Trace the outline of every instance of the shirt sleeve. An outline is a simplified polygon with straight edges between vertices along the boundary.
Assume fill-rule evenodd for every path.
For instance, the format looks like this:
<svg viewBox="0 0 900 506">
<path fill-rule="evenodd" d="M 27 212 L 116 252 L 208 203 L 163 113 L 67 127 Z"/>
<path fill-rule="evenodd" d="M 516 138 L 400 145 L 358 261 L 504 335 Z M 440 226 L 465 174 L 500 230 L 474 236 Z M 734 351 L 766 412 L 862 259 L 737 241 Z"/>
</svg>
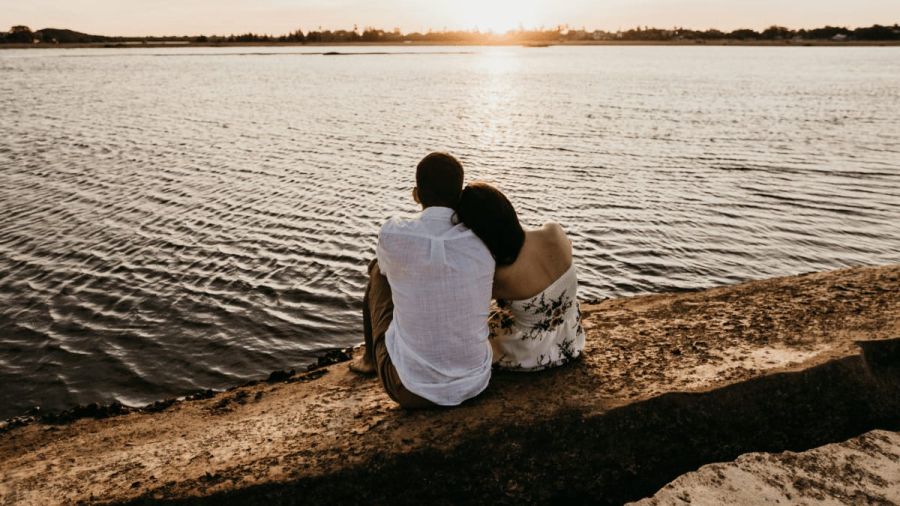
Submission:
<svg viewBox="0 0 900 506">
<path fill-rule="evenodd" d="M 377 246 L 376 247 L 376 257 L 379 265 L 379 269 L 384 276 L 389 277 L 390 268 L 390 259 L 387 251 L 385 247 L 385 241 L 389 239 L 389 234 L 386 234 L 385 229 L 387 224 L 380 229 Z"/>
</svg>

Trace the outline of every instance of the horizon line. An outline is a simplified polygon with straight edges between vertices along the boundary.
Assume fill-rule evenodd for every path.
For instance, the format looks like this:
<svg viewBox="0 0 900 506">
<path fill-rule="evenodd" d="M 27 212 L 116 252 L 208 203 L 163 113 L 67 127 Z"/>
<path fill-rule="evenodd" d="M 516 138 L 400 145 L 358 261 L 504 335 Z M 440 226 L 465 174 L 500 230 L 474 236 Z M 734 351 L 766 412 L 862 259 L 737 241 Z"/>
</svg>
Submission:
<svg viewBox="0 0 900 506">
<path fill-rule="evenodd" d="M 639 25 L 627 27 L 620 27 L 615 30 L 598 28 L 589 29 L 585 26 L 577 27 L 566 24 L 560 24 L 549 27 L 542 26 L 534 27 L 526 27 L 522 26 L 504 31 L 482 30 L 476 26 L 468 28 L 454 28 L 444 27 L 440 29 L 428 28 L 424 30 L 403 31 L 397 27 L 390 29 L 367 25 L 352 24 L 351 28 L 343 27 L 327 27 L 319 26 L 313 29 L 304 29 L 301 24 L 295 30 L 286 33 L 243 31 L 224 33 L 199 33 L 178 35 L 171 33 L 164 34 L 116 35 L 82 32 L 76 29 L 46 26 L 33 31 L 38 32 L 44 30 L 68 30 L 89 35 L 113 38 L 128 38 L 151 37 L 157 38 L 174 37 L 193 37 L 202 36 L 223 37 L 249 34 L 274 37 L 291 34 L 300 31 L 304 33 L 319 32 L 317 33 L 333 32 L 362 33 L 368 29 L 396 34 L 399 29 L 401 36 L 417 34 L 430 34 L 463 33 L 500 36 L 526 32 L 554 32 L 567 33 L 571 31 L 583 31 L 587 33 L 601 32 L 611 34 L 622 33 L 633 30 L 677 30 L 697 32 L 712 31 L 719 31 L 726 34 L 742 30 L 752 30 L 760 33 L 771 28 L 784 28 L 792 31 L 813 30 L 831 28 L 853 30 L 878 26 L 892 28 L 900 27 L 900 22 L 884 23 L 877 23 L 870 25 L 834 25 L 830 24 L 812 27 L 794 27 L 778 24 L 770 24 L 761 28 L 741 27 L 730 30 L 725 30 L 714 27 L 698 28 L 679 26 L 665 27 L 646 25 Z M 12 33 L 13 28 L 27 25 L 16 24 L 11 26 L 9 30 L 0 33 Z"/>
</svg>

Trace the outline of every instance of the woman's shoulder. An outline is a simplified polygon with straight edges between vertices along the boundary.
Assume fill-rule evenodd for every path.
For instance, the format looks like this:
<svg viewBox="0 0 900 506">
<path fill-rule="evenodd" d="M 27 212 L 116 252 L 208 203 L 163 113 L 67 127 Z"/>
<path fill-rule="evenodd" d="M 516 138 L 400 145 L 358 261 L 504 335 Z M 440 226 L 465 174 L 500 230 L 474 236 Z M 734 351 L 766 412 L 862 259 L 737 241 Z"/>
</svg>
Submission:
<svg viewBox="0 0 900 506">
<path fill-rule="evenodd" d="M 542 236 L 546 239 L 556 242 L 565 240 L 568 243 L 568 238 L 564 229 L 559 223 L 553 222 L 547 222 L 541 227 L 535 230 L 534 232 Z"/>
<path fill-rule="evenodd" d="M 558 222 L 549 221 L 544 223 L 540 230 L 550 233 L 565 233 L 563 228 Z"/>
<path fill-rule="evenodd" d="M 544 224 L 541 228 L 533 231 L 541 238 L 544 248 L 565 253 L 565 257 L 571 255 L 572 246 L 571 242 L 562 226 L 555 222 L 549 222 Z"/>
</svg>

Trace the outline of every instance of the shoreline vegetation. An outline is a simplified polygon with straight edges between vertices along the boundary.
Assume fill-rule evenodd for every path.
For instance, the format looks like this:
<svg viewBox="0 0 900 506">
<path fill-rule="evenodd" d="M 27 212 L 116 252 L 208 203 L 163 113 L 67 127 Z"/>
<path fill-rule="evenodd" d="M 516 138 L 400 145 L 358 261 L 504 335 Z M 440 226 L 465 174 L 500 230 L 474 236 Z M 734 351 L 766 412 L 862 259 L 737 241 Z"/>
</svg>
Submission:
<svg viewBox="0 0 900 506">
<path fill-rule="evenodd" d="M 900 45 L 900 25 L 877 25 L 854 28 L 829 26 L 811 29 L 792 29 L 774 25 L 764 30 L 740 29 L 727 32 L 715 29 L 697 30 L 676 27 L 669 29 L 641 27 L 613 32 L 600 30 L 576 29 L 561 25 L 551 29 L 513 30 L 503 33 L 483 32 L 476 30 L 435 31 L 403 33 L 397 28 L 389 31 L 372 27 L 333 30 L 321 29 L 305 31 L 299 29 L 289 34 L 277 35 L 252 33 L 223 35 L 163 36 L 131 37 L 92 35 L 66 29 L 46 28 L 35 31 L 24 25 L 12 26 L 8 32 L 0 33 L 0 48 L 59 47 L 140 47 L 226 46 L 363 45 L 481 45 L 542 47 L 557 45 L 693 45 L 697 44 L 755 46 L 847 46 Z"/>
<path fill-rule="evenodd" d="M 508 504 L 561 502 L 619 504 L 651 496 L 673 480 L 713 462 L 748 461 L 741 454 L 815 451 L 806 456 L 754 457 L 761 479 L 783 498 L 864 497 L 875 503 L 887 500 L 876 479 L 859 481 L 858 474 L 881 453 L 900 451 L 900 263 L 770 279 L 690 292 L 639 296 L 581 304 L 587 340 L 584 356 L 567 366 L 531 374 L 496 372 L 486 393 L 456 409 L 405 413 L 389 400 L 377 381 L 350 373 L 340 352 L 305 374 L 283 373 L 230 390 L 127 413 L 89 413 L 70 419 L 35 419 L 0 432 L 0 496 L 13 503 L 121 502 L 147 504 L 165 501 L 218 504 L 224 501 L 257 504 L 303 501 L 310 504 L 358 502 L 407 504 L 485 502 Z M 735 498 L 713 469 L 685 483 L 712 483 L 727 498 Z M 649 504 L 676 504 L 692 487 L 666 490 Z M 847 465 L 811 469 L 806 460 L 838 454 Z M 796 463 L 803 479 L 778 470 Z"/>
</svg>

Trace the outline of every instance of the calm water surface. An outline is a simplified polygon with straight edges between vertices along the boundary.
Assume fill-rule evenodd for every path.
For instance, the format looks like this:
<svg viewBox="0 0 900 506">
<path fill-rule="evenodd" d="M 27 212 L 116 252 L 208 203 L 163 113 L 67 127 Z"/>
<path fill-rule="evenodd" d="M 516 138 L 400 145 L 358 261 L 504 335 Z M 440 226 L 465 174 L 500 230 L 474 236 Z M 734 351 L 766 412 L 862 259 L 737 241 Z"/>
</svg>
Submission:
<svg viewBox="0 0 900 506">
<path fill-rule="evenodd" d="M 858 265 L 900 262 L 900 48 L 555 47 L 551 48 L 344 48 L 337 51 L 385 51 L 397 54 L 322 56 L 322 48 L 0 50 L 0 418 L 15 415 L 36 404 L 52 410 L 95 401 L 140 404 L 209 387 L 220 388 L 279 369 L 304 366 L 320 350 L 361 341 L 360 298 L 378 227 L 387 216 L 416 212 L 410 196 L 415 162 L 430 150 L 447 150 L 461 157 L 470 177 L 494 182 L 509 194 L 528 224 L 560 221 L 574 240 L 584 299 L 713 286 L 757 278 Z"/>
</svg>

